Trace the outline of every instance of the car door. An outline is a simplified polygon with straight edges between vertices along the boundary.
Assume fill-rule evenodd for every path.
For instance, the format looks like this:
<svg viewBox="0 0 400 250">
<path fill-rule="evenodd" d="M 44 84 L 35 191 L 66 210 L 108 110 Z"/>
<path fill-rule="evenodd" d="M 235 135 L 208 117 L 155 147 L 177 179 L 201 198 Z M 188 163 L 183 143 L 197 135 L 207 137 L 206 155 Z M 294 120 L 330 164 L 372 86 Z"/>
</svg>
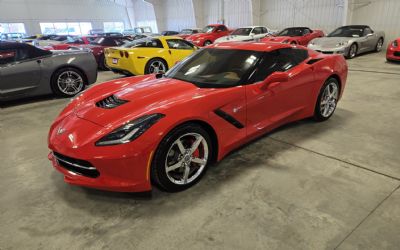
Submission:
<svg viewBox="0 0 400 250">
<path fill-rule="evenodd" d="M 170 68 L 194 52 L 196 49 L 192 44 L 184 40 L 180 39 L 166 39 L 166 40 L 168 47 L 168 52 L 170 56 L 170 59 L 168 63 L 169 68 Z"/>
<path fill-rule="evenodd" d="M 365 52 L 371 50 L 371 48 L 373 48 L 375 44 L 375 35 L 373 31 L 368 27 L 366 27 L 363 31 L 363 36 L 360 40 L 359 45 L 360 43 L 360 47 L 359 52 Z"/>
<path fill-rule="evenodd" d="M 25 46 L 17 46 L 13 49 L 0 49 L 0 75 L 1 79 L 0 84 L 0 94 L 6 96 L 11 96 L 24 94 L 31 91 L 36 88 L 39 84 L 41 79 L 41 61 L 35 58 L 35 56 L 30 53 L 29 45 Z"/>
<path fill-rule="evenodd" d="M 254 84 L 246 85 L 247 109 L 247 121 L 248 135 L 258 135 L 263 133 L 282 124 L 296 119 L 306 107 L 312 92 L 311 90 L 314 82 L 314 72 L 312 66 L 305 63 L 308 56 L 307 50 L 296 48 L 285 48 L 266 53 L 256 72 L 253 77 Z M 289 77 L 288 82 L 274 83 L 265 88 L 263 81 L 275 72 L 287 72 Z"/>
</svg>

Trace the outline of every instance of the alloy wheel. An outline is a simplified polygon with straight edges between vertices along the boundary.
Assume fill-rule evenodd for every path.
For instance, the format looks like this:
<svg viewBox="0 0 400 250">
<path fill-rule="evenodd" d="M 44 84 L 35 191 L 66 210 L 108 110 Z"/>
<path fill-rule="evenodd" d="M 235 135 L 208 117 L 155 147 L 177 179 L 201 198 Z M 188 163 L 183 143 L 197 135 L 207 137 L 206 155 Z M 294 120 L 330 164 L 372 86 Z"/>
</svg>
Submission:
<svg viewBox="0 0 400 250">
<path fill-rule="evenodd" d="M 66 71 L 61 73 L 58 77 L 57 81 L 57 85 L 60 91 L 64 94 L 71 96 L 75 95 L 80 92 L 83 88 L 84 84 L 84 82 L 82 78 L 77 72 L 71 71 Z"/>
<path fill-rule="evenodd" d="M 329 82 L 331 83 L 327 84 L 323 92 L 322 97 L 320 103 L 320 108 L 321 116 L 325 117 L 326 118 L 330 116 L 335 110 L 337 104 L 338 96 L 338 87 L 336 83 L 334 82 Z"/>
<path fill-rule="evenodd" d="M 166 68 L 165 64 L 162 61 L 156 60 L 152 62 L 149 67 L 149 73 L 157 73 L 166 72 Z"/>
</svg>

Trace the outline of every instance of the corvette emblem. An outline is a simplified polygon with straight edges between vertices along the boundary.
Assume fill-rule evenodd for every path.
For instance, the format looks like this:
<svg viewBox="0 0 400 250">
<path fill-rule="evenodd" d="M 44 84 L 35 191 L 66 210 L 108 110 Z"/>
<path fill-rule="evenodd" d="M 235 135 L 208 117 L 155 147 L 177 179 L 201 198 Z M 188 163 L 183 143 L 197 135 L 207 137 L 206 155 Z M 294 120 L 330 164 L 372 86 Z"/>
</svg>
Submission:
<svg viewBox="0 0 400 250">
<path fill-rule="evenodd" d="M 59 127 L 57 131 L 57 135 L 60 135 L 65 132 L 65 129 L 61 127 Z"/>
</svg>

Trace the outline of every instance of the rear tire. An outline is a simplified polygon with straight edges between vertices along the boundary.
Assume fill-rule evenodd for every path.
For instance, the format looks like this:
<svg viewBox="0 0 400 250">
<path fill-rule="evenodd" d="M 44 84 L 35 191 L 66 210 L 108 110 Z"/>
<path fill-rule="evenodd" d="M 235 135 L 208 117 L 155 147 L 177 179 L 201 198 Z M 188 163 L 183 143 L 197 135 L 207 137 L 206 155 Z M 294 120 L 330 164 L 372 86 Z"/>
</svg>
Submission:
<svg viewBox="0 0 400 250">
<path fill-rule="evenodd" d="M 382 49 L 384 40 L 382 39 L 384 38 L 380 38 L 377 43 L 375 49 L 376 52 L 380 52 Z"/>
<path fill-rule="evenodd" d="M 168 66 L 166 62 L 160 58 L 154 58 L 150 60 L 146 65 L 144 73 L 147 74 L 160 73 L 161 71 L 165 73 L 168 69 Z"/>
<path fill-rule="evenodd" d="M 350 46 L 347 56 L 346 54 L 346 58 L 350 59 L 354 59 L 352 58 L 356 57 L 358 49 L 358 47 L 356 43 L 354 43 Z"/>
<path fill-rule="evenodd" d="M 210 136 L 200 125 L 189 123 L 175 128 L 166 135 L 159 145 L 154 156 L 151 167 L 151 178 L 152 182 L 164 190 L 170 192 L 176 192 L 184 190 L 196 184 L 202 177 L 205 173 L 208 166 L 212 158 L 213 150 Z"/>
<path fill-rule="evenodd" d="M 62 68 L 56 71 L 53 75 L 51 79 L 51 88 L 55 94 L 61 97 L 72 97 L 84 90 L 87 83 L 86 77 L 81 71 L 70 67 Z"/>
<path fill-rule="evenodd" d="M 340 88 L 339 84 L 337 79 L 333 78 L 329 78 L 324 84 L 321 89 L 318 97 L 314 112 L 314 119 L 319 122 L 328 120 L 333 114 L 336 109 L 337 104 L 339 96 Z"/>
</svg>

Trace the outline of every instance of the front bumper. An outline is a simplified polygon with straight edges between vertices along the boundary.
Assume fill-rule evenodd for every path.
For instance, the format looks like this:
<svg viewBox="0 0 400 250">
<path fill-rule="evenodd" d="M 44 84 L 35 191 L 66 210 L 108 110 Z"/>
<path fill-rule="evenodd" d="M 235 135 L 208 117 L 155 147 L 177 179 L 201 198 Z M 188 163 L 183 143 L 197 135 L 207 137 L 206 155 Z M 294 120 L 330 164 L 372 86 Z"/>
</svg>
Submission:
<svg viewBox="0 0 400 250">
<path fill-rule="evenodd" d="M 308 45 L 308 48 L 324 54 L 338 54 L 347 55 L 349 50 L 349 48 L 347 47 L 339 47 L 329 48 L 321 46 L 315 45 L 310 45 L 312 44 Z"/>
<path fill-rule="evenodd" d="M 392 48 L 390 48 L 387 50 L 386 57 L 389 61 L 390 60 L 400 61 L 400 50 L 396 50 Z"/>
</svg>

